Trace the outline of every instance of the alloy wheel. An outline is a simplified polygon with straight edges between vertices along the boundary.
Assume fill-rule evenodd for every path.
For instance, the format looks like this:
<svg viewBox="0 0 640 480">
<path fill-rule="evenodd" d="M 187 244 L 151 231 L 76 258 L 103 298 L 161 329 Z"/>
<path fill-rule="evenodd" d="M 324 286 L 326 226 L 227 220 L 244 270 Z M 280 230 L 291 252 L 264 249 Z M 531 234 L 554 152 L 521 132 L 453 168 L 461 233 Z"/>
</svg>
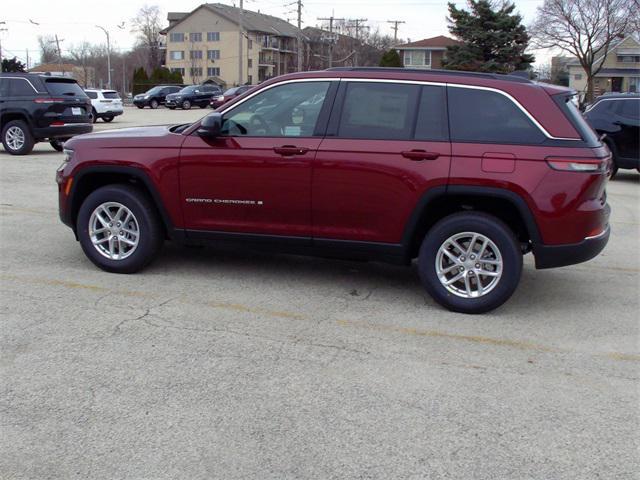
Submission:
<svg viewBox="0 0 640 480">
<path fill-rule="evenodd" d="M 5 140 L 7 145 L 13 150 L 20 150 L 24 146 L 25 142 L 25 133 L 20 127 L 16 126 L 12 126 L 8 128 L 5 134 Z"/>
<path fill-rule="evenodd" d="M 488 294 L 498 285 L 503 271 L 503 259 L 500 251 L 494 242 L 484 235 L 474 232 L 463 232 L 454 235 L 445 240 L 440 247 L 436 256 L 435 265 L 437 276 L 440 282 L 445 289 L 456 296 L 464 298 L 478 298 Z"/>
<path fill-rule="evenodd" d="M 117 202 L 105 202 L 94 209 L 89 220 L 89 236 L 94 247 L 103 256 L 112 260 L 122 260 L 133 254 L 139 244 L 140 232 L 138 221 L 129 208 Z"/>
</svg>

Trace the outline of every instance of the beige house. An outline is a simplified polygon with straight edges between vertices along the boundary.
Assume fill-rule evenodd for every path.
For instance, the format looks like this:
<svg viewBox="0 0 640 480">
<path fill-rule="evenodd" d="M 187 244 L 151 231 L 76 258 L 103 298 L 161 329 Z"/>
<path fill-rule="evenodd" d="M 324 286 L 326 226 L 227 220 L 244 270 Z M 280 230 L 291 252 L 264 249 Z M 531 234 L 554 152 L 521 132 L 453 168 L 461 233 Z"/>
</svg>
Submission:
<svg viewBox="0 0 640 480">
<path fill-rule="evenodd" d="M 183 76 L 185 84 L 197 84 L 206 81 L 213 81 L 225 87 L 246 84 L 254 84 L 277 75 L 294 72 L 297 65 L 297 40 L 304 37 L 300 29 L 279 18 L 247 10 L 242 10 L 242 36 L 240 32 L 240 8 L 219 4 L 204 4 L 189 13 L 171 12 L 168 15 L 169 26 L 160 33 L 166 35 L 166 53 L 165 66 L 173 71 L 179 71 Z M 239 50 L 240 34 L 242 39 L 242 78 L 239 78 Z"/>
<path fill-rule="evenodd" d="M 41 73 L 56 76 L 62 76 L 74 78 L 84 88 L 95 87 L 95 68 L 87 66 L 83 67 L 72 64 L 58 63 L 52 63 L 50 64 L 41 64 L 30 69 L 29 73 Z"/>
<path fill-rule="evenodd" d="M 448 46 L 461 45 L 460 41 L 442 35 L 405 44 L 399 45 L 395 47 L 399 54 L 403 62 L 404 68 L 433 69 L 437 69 L 442 68 L 442 61 L 445 55 Z"/>
<path fill-rule="evenodd" d="M 606 92 L 640 92 L 640 42 L 633 37 L 629 36 L 619 41 L 611 47 L 606 57 L 603 56 L 596 60 L 596 65 L 603 63 L 602 68 L 596 75 L 594 86 L 594 94 L 598 96 Z M 568 65 L 569 73 L 569 86 L 583 94 L 587 92 L 587 80 L 585 72 L 580 64 L 575 61 Z"/>
</svg>

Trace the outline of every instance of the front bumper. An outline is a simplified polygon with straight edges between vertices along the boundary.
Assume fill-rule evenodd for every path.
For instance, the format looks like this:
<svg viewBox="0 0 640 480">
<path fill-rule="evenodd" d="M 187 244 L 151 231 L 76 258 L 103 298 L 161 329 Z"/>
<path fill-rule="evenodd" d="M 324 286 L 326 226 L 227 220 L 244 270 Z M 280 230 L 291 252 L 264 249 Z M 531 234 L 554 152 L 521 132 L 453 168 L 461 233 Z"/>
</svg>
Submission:
<svg viewBox="0 0 640 480">
<path fill-rule="evenodd" d="M 535 258 L 535 264 L 537 269 L 543 269 L 561 267 L 585 262 L 592 259 L 602 252 L 609 240 L 610 236 L 610 227 L 608 224 L 604 231 L 598 235 L 593 237 L 588 237 L 579 243 L 562 245 L 546 245 L 542 244 L 534 245 L 533 250 Z"/>
<path fill-rule="evenodd" d="M 149 100 L 147 99 L 135 99 L 134 98 L 133 103 L 135 106 L 148 106 L 149 104 Z"/>
</svg>

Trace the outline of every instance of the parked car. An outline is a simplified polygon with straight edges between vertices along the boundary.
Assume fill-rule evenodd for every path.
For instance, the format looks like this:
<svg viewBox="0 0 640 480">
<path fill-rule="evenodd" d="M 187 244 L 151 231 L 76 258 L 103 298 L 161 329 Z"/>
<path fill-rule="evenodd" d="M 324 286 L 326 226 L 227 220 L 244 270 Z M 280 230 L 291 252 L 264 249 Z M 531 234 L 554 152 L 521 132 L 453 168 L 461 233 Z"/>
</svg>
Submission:
<svg viewBox="0 0 640 480">
<path fill-rule="evenodd" d="M 231 104 L 192 124 L 140 128 L 81 136 L 66 144 L 66 161 L 58 171 L 60 217 L 74 231 L 86 256 L 97 266 L 109 272 L 130 273 L 138 271 L 154 259 L 166 239 L 189 244 L 203 243 L 364 260 L 378 260 L 408 265 L 415 259 L 424 286 L 437 302 L 456 312 L 483 313 L 502 305 L 516 289 L 522 272 L 523 254 L 533 252 L 536 268 L 558 267 L 587 261 L 597 255 L 609 241 L 609 207 L 606 201 L 606 169 L 611 156 L 570 99 L 574 91 L 513 76 L 430 70 L 346 68 L 286 75 L 269 80 Z M 322 96 L 322 108 L 306 108 L 318 102 Z"/>
<path fill-rule="evenodd" d="M 142 94 L 135 95 L 133 101 L 134 105 L 141 109 L 148 105 L 151 109 L 155 109 L 164 104 L 167 95 L 178 92 L 183 88 L 182 86 L 168 85 L 161 85 L 154 87 Z"/>
<path fill-rule="evenodd" d="M 91 100 L 92 108 L 91 116 L 94 124 L 99 118 L 106 122 L 110 122 L 117 116 L 122 115 L 124 111 L 123 104 L 118 92 L 113 90 L 85 89 L 85 92 Z"/>
<path fill-rule="evenodd" d="M 612 164 L 611 177 L 620 169 L 636 169 L 640 173 L 640 94 L 608 94 L 597 98 L 585 111 L 584 116 L 598 134 L 605 135 L 603 140 L 612 152 Z"/>
<path fill-rule="evenodd" d="M 234 87 L 227 90 L 221 95 L 211 98 L 210 104 L 212 108 L 216 109 L 253 88 L 253 86 L 249 85 L 242 85 L 244 86 Z"/>
<path fill-rule="evenodd" d="M 24 155 L 31 152 L 35 143 L 47 140 L 56 150 L 61 151 L 63 142 L 75 135 L 91 132 L 93 127 L 90 118 L 91 102 L 75 80 L 69 78 L 25 73 L 0 73 L 0 133 L 5 151 L 13 155 Z"/>
<path fill-rule="evenodd" d="M 170 109 L 180 108 L 188 110 L 193 106 L 197 106 L 201 108 L 207 108 L 212 97 L 221 95 L 222 93 L 221 89 L 216 85 L 204 84 L 206 85 L 195 85 L 186 87 L 179 91 L 179 92 L 167 95 L 165 102 L 165 106 Z"/>
</svg>

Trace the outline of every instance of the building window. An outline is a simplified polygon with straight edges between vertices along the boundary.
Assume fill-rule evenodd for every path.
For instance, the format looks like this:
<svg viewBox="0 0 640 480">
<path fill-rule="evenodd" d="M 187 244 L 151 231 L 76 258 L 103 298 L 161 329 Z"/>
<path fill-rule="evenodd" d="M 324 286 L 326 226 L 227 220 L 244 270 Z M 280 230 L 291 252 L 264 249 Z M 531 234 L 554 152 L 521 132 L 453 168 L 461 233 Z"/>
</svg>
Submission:
<svg viewBox="0 0 640 480">
<path fill-rule="evenodd" d="M 253 68 L 253 63 L 251 58 L 249 58 L 248 61 L 248 67 L 249 69 Z"/>
<path fill-rule="evenodd" d="M 431 50 L 408 50 L 404 52 L 404 66 L 407 67 L 431 67 Z"/>
<path fill-rule="evenodd" d="M 207 41 L 212 42 L 216 41 L 220 41 L 220 32 L 207 32 Z"/>
<path fill-rule="evenodd" d="M 184 58 L 184 51 L 170 51 L 170 59 L 173 60 L 183 60 Z"/>
<path fill-rule="evenodd" d="M 185 69 L 183 68 L 171 68 L 171 72 L 176 73 L 180 73 L 183 77 L 185 73 Z"/>
<path fill-rule="evenodd" d="M 582 74 L 575 74 L 574 76 L 574 80 L 578 81 L 582 80 Z"/>
<path fill-rule="evenodd" d="M 191 68 L 190 69 L 190 76 L 193 77 L 198 77 L 202 76 L 202 67 L 193 67 Z"/>
<path fill-rule="evenodd" d="M 170 42 L 183 42 L 184 40 L 184 33 L 170 33 Z"/>
<path fill-rule="evenodd" d="M 640 56 L 632 55 L 618 55 L 617 58 L 617 62 L 622 63 L 640 63 Z"/>
<path fill-rule="evenodd" d="M 202 51 L 200 50 L 191 50 L 190 53 L 190 59 L 202 59 L 203 57 Z"/>
<path fill-rule="evenodd" d="M 220 59 L 220 50 L 208 50 L 207 53 L 207 59 L 214 60 Z"/>
<path fill-rule="evenodd" d="M 248 75 L 248 79 L 247 84 L 251 85 L 253 84 L 252 75 Z"/>
<path fill-rule="evenodd" d="M 253 41 L 252 39 L 248 39 L 248 49 L 252 49 L 253 47 Z"/>
<path fill-rule="evenodd" d="M 220 75 L 220 68 L 218 67 L 208 67 L 207 70 L 207 76 L 212 77 L 210 76 L 215 76 L 219 77 Z"/>
<path fill-rule="evenodd" d="M 202 40 L 202 33 L 198 32 L 196 33 L 191 33 L 189 34 L 189 38 L 190 42 L 201 42 Z"/>
</svg>

